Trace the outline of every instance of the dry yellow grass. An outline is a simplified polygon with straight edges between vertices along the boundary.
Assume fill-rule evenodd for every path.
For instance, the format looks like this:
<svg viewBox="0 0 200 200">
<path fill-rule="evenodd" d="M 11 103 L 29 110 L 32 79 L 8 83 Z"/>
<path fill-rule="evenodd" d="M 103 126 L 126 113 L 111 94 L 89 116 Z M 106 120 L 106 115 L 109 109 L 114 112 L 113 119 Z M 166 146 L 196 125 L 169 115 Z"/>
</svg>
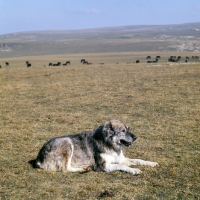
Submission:
<svg viewBox="0 0 200 200">
<path fill-rule="evenodd" d="M 34 68 L 25 68 L 21 63 L 30 58 L 12 58 L 20 64 L 14 67 L 0 69 L 0 85 L 1 98 L 0 107 L 1 111 L 0 150 L 0 199 L 100 199 L 100 195 L 107 190 L 113 193 L 113 199 L 128 199 L 132 200 L 157 199 L 200 199 L 199 191 L 200 185 L 200 158 L 199 154 L 200 126 L 200 64 L 181 64 L 167 65 L 163 63 L 159 66 L 143 64 L 114 64 L 111 58 L 105 58 L 106 65 L 99 65 L 83 66 L 79 64 L 80 57 L 74 55 L 74 61 L 78 60 L 76 64 L 65 67 L 43 67 L 42 57 L 31 58 L 36 63 Z M 53 173 L 34 169 L 28 164 L 29 160 L 35 158 L 43 143 L 52 137 L 92 130 L 108 119 L 120 119 L 133 129 L 138 138 L 130 148 L 125 148 L 125 155 L 158 162 L 160 166 L 155 168 L 145 167 L 139 167 L 144 173 L 138 176 L 120 172 L 105 173 L 101 172 L 90 172 L 85 174 L 73 173 Z M 93 59 L 99 62 L 98 57 L 93 55 Z M 120 58 L 125 61 L 122 53 Z M 51 59 L 47 57 L 46 61 Z"/>
</svg>

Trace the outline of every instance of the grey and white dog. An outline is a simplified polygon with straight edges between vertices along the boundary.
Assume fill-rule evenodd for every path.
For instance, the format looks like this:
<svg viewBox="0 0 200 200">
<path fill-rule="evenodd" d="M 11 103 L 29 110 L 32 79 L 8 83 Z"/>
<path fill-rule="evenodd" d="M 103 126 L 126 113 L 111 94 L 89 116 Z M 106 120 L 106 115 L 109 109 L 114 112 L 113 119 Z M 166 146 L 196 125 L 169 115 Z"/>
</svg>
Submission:
<svg viewBox="0 0 200 200">
<path fill-rule="evenodd" d="M 111 120 L 106 122 L 96 129 L 88 133 L 83 133 L 60 137 L 54 138 L 45 143 L 39 152 L 37 158 L 34 160 L 30 161 L 33 167 L 40 168 L 51 171 L 60 171 L 67 172 L 65 171 L 76 172 L 86 172 L 91 170 L 98 171 L 104 171 L 109 172 L 117 170 L 128 172 L 134 175 L 140 174 L 141 173 L 140 169 L 128 167 L 134 165 L 144 165 L 153 167 L 158 164 L 155 162 L 146 161 L 139 159 L 134 159 L 126 158 L 123 154 L 122 149 L 122 145 L 129 147 L 136 139 L 136 137 L 124 123 L 118 120 Z"/>
</svg>

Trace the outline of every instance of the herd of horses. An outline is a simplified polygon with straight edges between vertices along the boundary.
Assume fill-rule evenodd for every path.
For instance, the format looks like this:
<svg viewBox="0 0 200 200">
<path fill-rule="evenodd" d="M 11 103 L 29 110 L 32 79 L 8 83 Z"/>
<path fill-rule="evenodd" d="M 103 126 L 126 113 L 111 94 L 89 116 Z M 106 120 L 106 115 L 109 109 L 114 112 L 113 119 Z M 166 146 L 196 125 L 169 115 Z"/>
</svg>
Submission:
<svg viewBox="0 0 200 200">
<path fill-rule="evenodd" d="M 70 61 L 66 61 L 65 63 L 58 62 L 56 63 L 52 63 L 52 62 L 47 65 L 49 66 L 62 66 L 60 65 L 66 66 L 71 64 L 71 62 Z M 93 63 L 86 61 L 88 60 L 82 59 L 81 58 L 81 62 L 83 65 L 88 64 L 86 65 L 90 65 Z M 31 67 L 32 66 L 30 62 L 29 61 L 25 61 L 27 62 L 25 63 L 27 67 Z M 9 62 L 5 62 L 5 65 L 8 66 L 10 65 Z M 1 64 L 0 67 L 1 68 L 2 68 Z"/>
<path fill-rule="evenodd" d="M 191 56 L 191 58 L 187 56 L 183 58 L 180 56 L 170 56 L 167 61 L 170 62 L 178 62 L 182 59 L 184 59 L 185 62 L 188 62 L 190 59 L 195 60 L 199 59 L 199 56 Z M 151 56 L 147 56 L 146 59 L 146 63 L 157 63 L 161 58 L 161 56 L 156 56 L 154 60 L 153 58 L 153 61 Z M 51 66 L 62 66 L 60 65 L 66 66 L 71 64 L 71 62 L 69 61 L 67 61 L 64 63 L 59 62 L 55 63 L 50 63 L 48 64 L 49 68 Z M 87 61 L 86 59 L 81 59 L 80 62 L 84 65 L 92 65 L 92 63 Z M 25 63 L 27 67 L 31 67 L 32 66 L 30 62 L 29 61 L 25 61 L 27 62 Z M 8 66 L 9 66 L 9 62 L 5 62 L 5 65 Z M 136 60 L 135 64 L 136 63 L 140 63 L 140 60 Z M 101 64 L 105 64 L 103 63 L 98 63 Z M 1 64 L 0 67 L 1 68 L 2 68 Z"/>
<path fill-rule="evenodd" d="M 170 56 L 167 61 L 170 62 L 178 62 L 183 58 L 180 56 Z M 161 57 L 162 56 L 155 56 L 157 57 L 153 60 L 148 60 L 153 58 L 150 57 L 152 56 L 147 56 L 146 59 L 147 61 L 145 62 L 150 63 L 157 63 Z M 192 56 L 191 58 L 196 60 L 199 59 L 199 56 Z M 189 58 L 190 59 L 187 55 L 184 59 L 185 62 L 188 62 Z M 136 63 L 140 63 L 140 60 L 136 60 Z"/>
</svg>

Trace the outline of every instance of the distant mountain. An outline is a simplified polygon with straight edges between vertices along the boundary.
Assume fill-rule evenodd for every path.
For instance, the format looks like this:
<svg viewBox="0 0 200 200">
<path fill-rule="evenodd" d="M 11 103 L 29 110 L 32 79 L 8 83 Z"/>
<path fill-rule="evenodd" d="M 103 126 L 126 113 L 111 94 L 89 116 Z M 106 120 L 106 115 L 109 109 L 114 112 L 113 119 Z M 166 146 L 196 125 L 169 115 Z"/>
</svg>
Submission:
<svg viewBox="0 0 200 200">
<path fill-rule="evenodd" d="M 200 22 L 196 23 L 177 24 L 167 25 L 138 25 L 128 26 L 110 27 L 79 30 L 60 30 L 38 31 L 24 32 L 0 35 L 0 57 L 24 56 L 29 55 L 46 55 L 53 54 L 76 53 L 82 53 L 127 51 L 191 51 L 199 51 L 200 41 Z"/>
<path fill-rule="evenodd" d="M 99 28 L 90 29 L 76 30 L 57 30 L 39 31 L 23 32 L 1 35 L 0 39 L 6 40 L 7 39 L 12 40 L 10 39 L 16 40 L 16 39 L 20 40 L 20 39 L 24 41 L 24 39 L 28 41 L 32 40 L 52 40 L 73 39 L 77 39 L 107 37 L 128 37 L 132 37 L 138 34 L 139 35 L 152 35 L 157 34 L 155 35 L 164 34 L 171 35 L 171 36 L 179 34 L 180 35 L 185 35 L 189 34 L 191 35 L 200 36 L 199 32 L 196 32 L 196 30 L 200 30 L 200 22 L 196 23 L 177 24 L 167 25 L 136 25 L 111 27 Z"/>
</svg>

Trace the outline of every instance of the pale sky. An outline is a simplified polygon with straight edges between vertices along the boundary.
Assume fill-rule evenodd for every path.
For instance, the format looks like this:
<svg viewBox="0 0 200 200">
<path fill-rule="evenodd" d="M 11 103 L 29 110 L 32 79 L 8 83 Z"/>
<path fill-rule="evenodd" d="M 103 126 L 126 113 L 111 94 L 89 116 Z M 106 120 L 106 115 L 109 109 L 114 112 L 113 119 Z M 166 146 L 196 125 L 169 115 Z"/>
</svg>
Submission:
<svg viewBox="0 0 200 200">
<path fill-rule="evenodd" d="M 195 22 L 200 22 L 200 0 L 0 0 L 0 34 L 4 34 L 27 31 L 50 30 L 72 30 L 93 28 L 114 26 L 135 25 L 153 25 L 176 24 Z"/>
</svg>

